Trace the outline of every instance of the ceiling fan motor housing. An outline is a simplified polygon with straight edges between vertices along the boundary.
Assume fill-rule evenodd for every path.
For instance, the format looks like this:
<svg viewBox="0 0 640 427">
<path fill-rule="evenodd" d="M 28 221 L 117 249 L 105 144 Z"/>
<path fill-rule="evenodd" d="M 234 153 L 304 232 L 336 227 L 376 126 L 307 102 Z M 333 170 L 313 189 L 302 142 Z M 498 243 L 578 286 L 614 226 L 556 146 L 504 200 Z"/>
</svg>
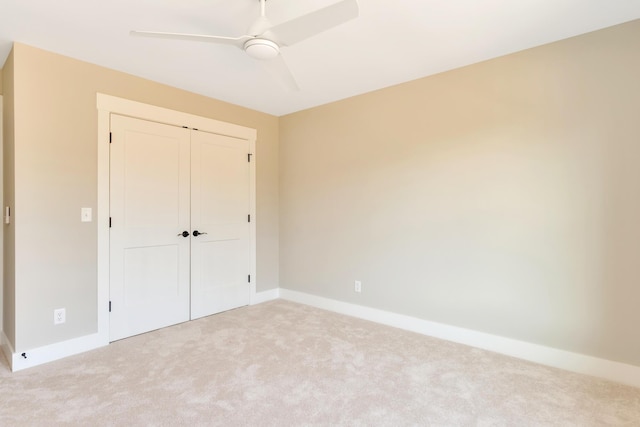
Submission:
<svg viewBox="0 0 640 427">
<path fill-rule="evenodd" d="M 275 42 L 265 39 L 257 38 L 249 40 L 244 44 L 244 49 L 247 54 L 252 57 L 256 59 L 263 60 L 273 59 L 279 55 L 279 46 Z"/>
</svg>

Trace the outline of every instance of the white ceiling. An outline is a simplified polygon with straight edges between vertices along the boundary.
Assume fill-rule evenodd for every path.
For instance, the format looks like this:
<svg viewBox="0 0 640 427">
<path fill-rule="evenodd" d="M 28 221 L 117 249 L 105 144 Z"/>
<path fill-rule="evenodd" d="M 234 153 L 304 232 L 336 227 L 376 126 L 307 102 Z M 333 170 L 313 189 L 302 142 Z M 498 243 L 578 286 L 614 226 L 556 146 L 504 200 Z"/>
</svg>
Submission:
<svg viewBox="0 0 640 427">
<path fill-rule="evenodd" d="M 297 92 L 288 92 L 241 50 L 228 46 L 197 42 L 146 38 L 128 36 L 131 29 L 236 36 L 243 35 L 259 13 L 259 0 L 0 0 L 0 63 L 4 63 L 14 41 L 23 43 L 278 116 L 573 36 L 640 18 L 640 0 L 359 0 L 361 17 L 293 46 L 282 48 L 282 53 L 301 89 Z M 273 25 L 332 4 L 338 0 L 267 0 L 267 14 Z"/>
</svg>

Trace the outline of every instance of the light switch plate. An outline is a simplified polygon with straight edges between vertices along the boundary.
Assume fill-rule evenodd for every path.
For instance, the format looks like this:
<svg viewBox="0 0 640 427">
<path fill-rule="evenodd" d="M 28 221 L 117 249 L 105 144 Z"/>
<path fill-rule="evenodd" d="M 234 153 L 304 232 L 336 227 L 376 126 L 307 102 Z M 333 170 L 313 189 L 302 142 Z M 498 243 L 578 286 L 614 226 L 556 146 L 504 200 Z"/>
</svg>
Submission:
<svg viewBox="0 0 640 427">
<path fill-rule="evenodd" d="M 92 220 L 92 209 L 90 208 L 81 208 L 81 222 L 91 222 Z"/>
</svg>

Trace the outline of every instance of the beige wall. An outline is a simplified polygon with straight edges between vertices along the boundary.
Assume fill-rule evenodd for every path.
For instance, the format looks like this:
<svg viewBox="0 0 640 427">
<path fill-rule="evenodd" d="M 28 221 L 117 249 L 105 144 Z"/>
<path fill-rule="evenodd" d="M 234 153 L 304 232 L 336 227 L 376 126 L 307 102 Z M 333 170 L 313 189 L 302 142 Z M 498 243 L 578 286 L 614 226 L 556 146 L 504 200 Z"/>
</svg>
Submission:
<svg viewBox="0 0 640 427">
<path fill-rule="evenodd" d="M 3 198 L 4 206 L 14 206 L 13 154 L 14 150 L 14 95 L 13 91 L 14 73 L 14 55 L 12 49 L 3 67 L 2 77 L 4 90 L 3 95 Z M 13 344 L 15 340 L 15 292 L 14 269 L 14 252 L 13 247 L 15 240 L 15 231 L 14 224 L 7 225 L 3 223 L 3 307 L 2 311 L 3 319 L 3 330 L 8 340 Z"/>
<path fill-rule="evenodd" d="M 15 348 L 18 352 L 96 332 L 96 223 L 81 223 L 79 218 L 80 207 L 96 207 L 97 191 L 97 125 L 96 92 L 103 93 L 254 128 L 258 131 L 257 154 L 257 263 L 258 291 L 277 288 L 278 281 L 278 121 L 276 117 L 232 105 L 20 44 L 14 44 L 15 142 L 15 218 L 16 234 L 15 249 L 16 301 Z M 52 320 L 53 309 L 65 306 L 67 313 L 67 323 L 62 327 L 54 327 Z"/>
<path fill-rule="evenodd" d="M 640 261 L 640 166 L 640 83 L 640 20 L 630 23 L 290 115 L 280 120 L 280 273 L 281 287 L 640 366 L 640 341 L 636 338 L 640 319 Z M 353 293 L 353 280 L 363 281 L 362 294 Z"/>
</svg>

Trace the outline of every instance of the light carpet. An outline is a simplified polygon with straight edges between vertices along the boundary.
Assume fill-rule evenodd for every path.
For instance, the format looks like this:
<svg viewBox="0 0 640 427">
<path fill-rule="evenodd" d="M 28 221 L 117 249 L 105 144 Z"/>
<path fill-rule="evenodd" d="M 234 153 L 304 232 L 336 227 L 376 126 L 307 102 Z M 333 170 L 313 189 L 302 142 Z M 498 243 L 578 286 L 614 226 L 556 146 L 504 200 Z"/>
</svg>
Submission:
<svg viewBox="0 0 640 427">
<path fill-rule="evenodd" d="M 0 366 L 0 426 L 113 425 L 330 426 L 640 426 L 640 389 L 556 369 L 286 301 L 278 300 L 216 315 L 112 343 L 107 347 L 12 374 L 4 360 Z"/>
</svg>

